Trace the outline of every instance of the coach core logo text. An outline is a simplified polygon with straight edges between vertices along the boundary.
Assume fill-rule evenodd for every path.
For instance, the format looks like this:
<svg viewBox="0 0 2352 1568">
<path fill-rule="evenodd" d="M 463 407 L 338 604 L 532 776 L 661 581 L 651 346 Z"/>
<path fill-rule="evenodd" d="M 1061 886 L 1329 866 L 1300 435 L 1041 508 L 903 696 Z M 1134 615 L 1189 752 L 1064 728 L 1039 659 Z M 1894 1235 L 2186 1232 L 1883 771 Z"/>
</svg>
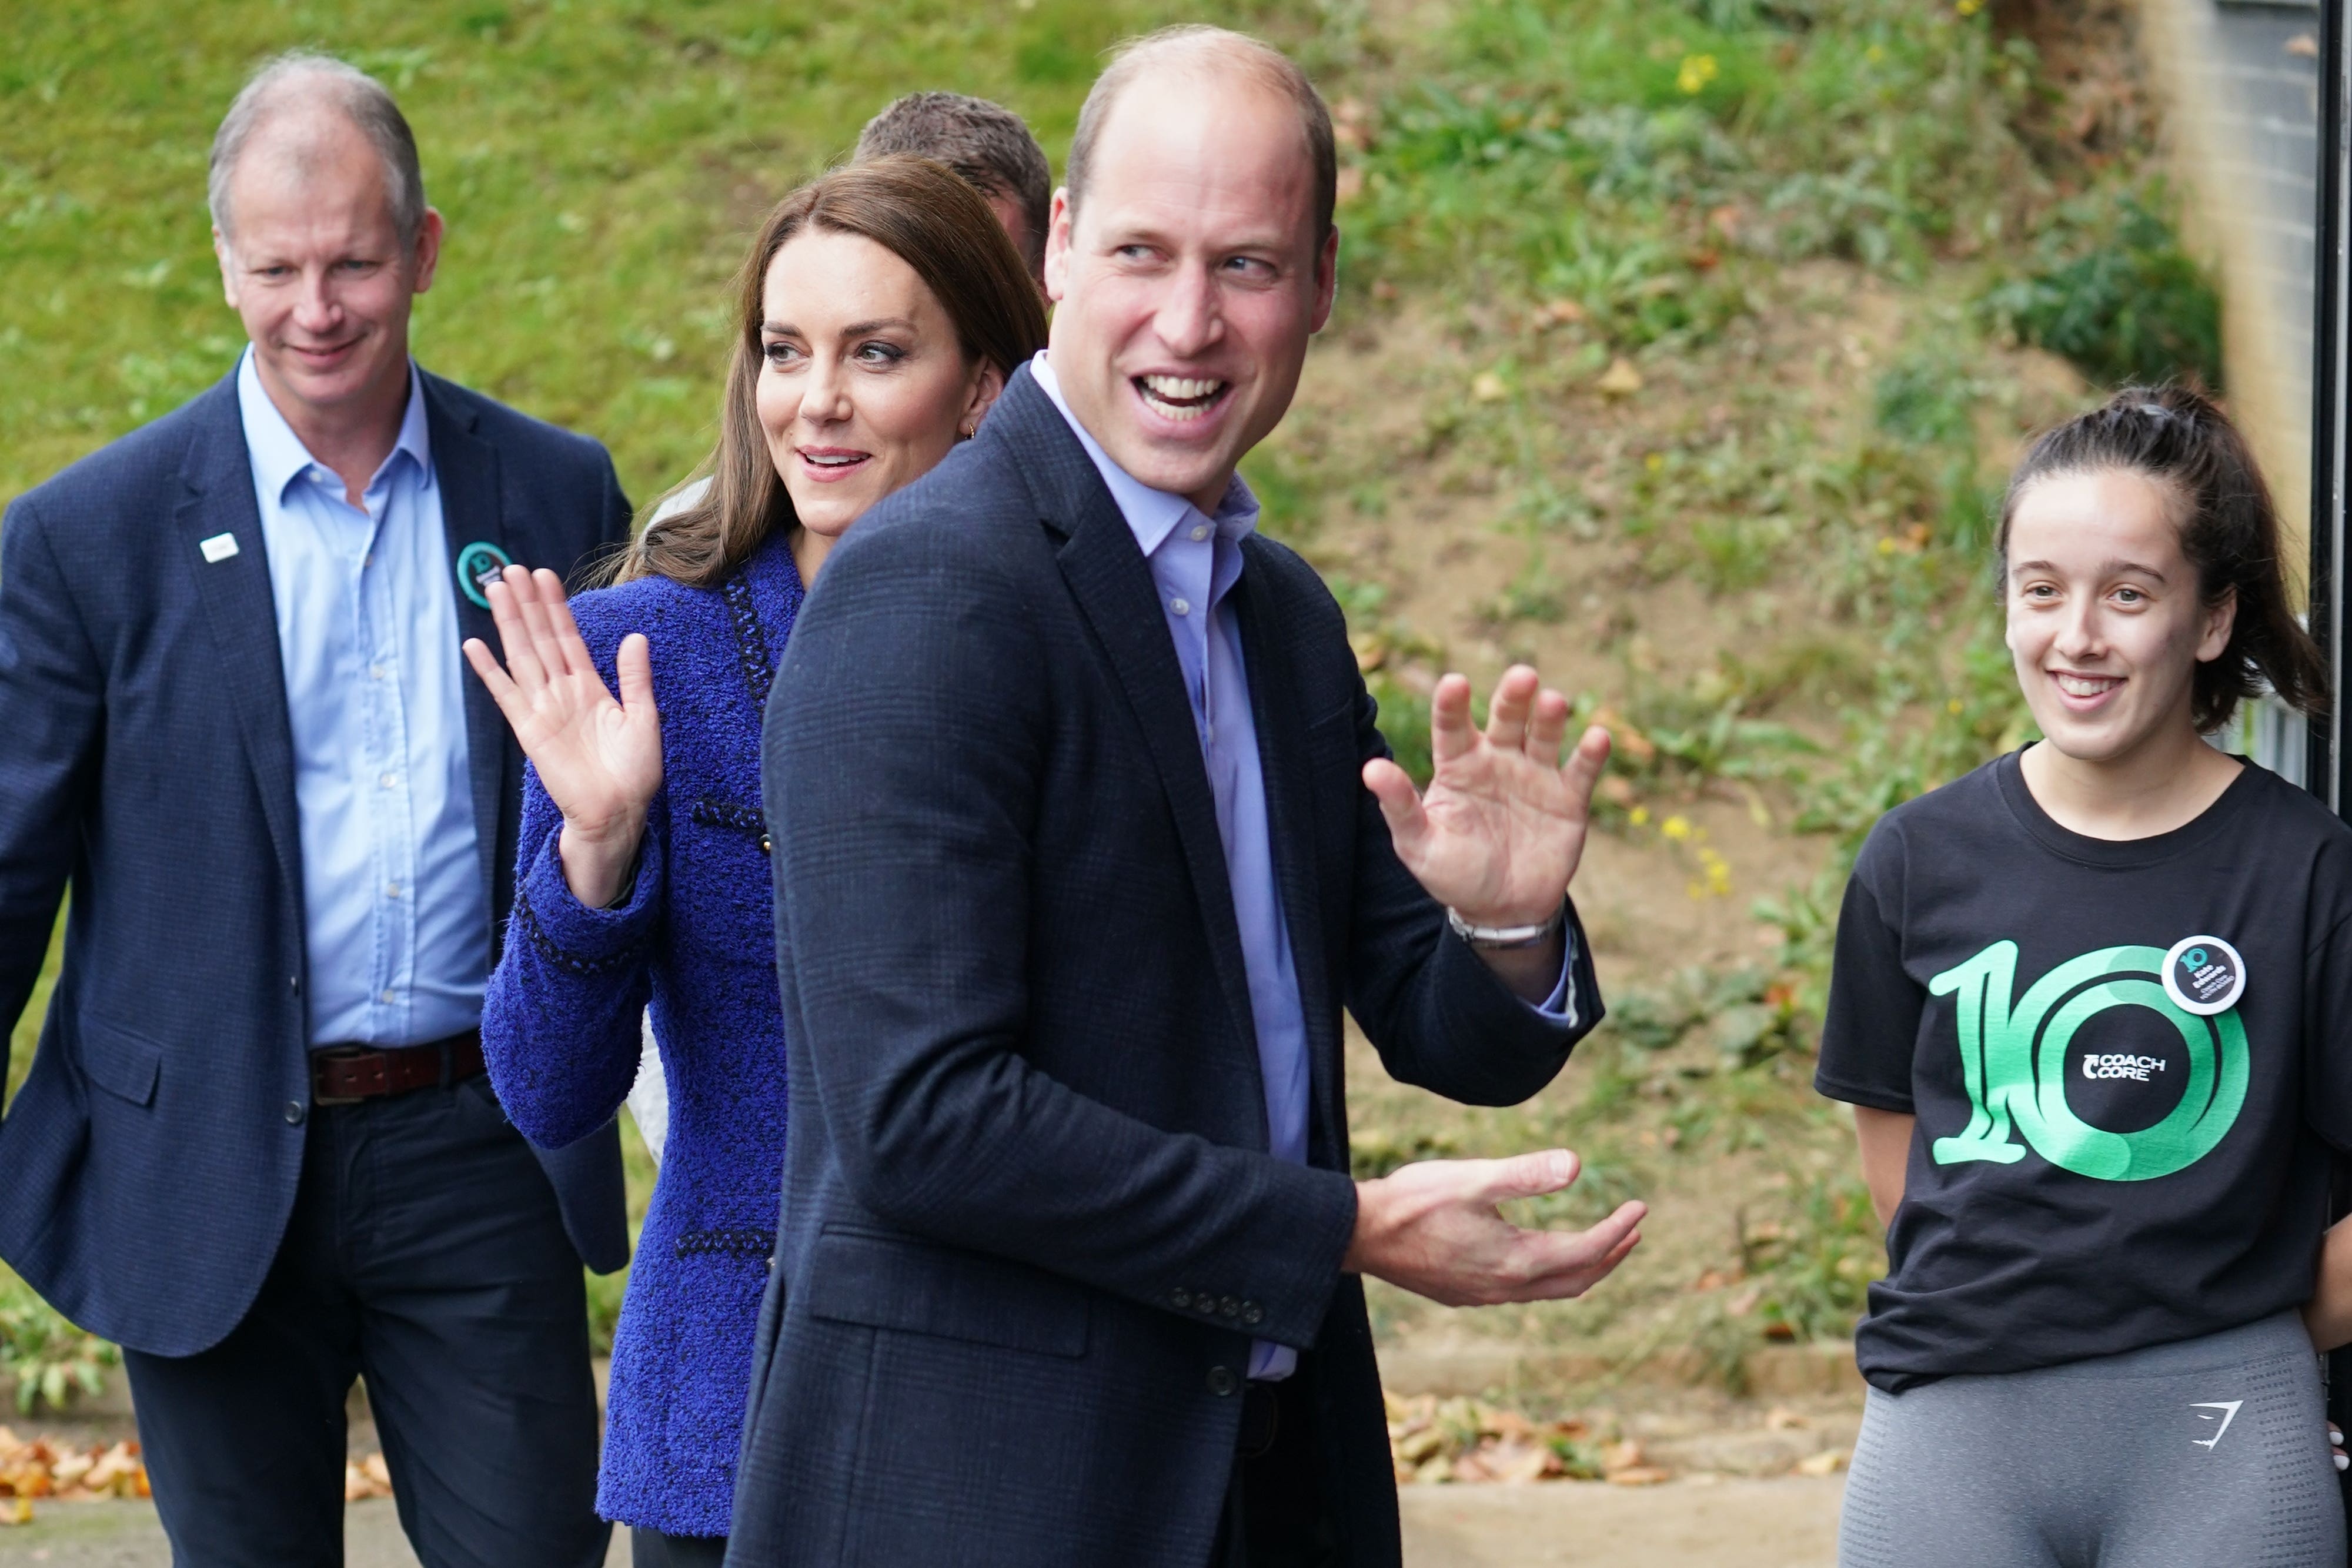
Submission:
<svg viewBox="0 0 2352 1568">
<path fill-rule="evenodd" d="M 2003 939 L 1929 980 L 1931 994 L 1951 997 L 1970 1118 L 1965 1128 L 1931 1141 L 1931 1158 L 1944 1166 L 1973 1161 L 2014 1164 L 2031 1149 L 2051 1164 L 2081 1176 L 2113 1181 L 2146 1180 L 2182 1170 L 2212 1151 L 2232 1126 L 2248 1093 L 2249 1053 L 2244 1025 L 2232 1005 L 2216 1012 L 2200 993 L 2192 993 L 2204 1012 L 2180 1007 L 2165 971 L 2188 955 L 2148 946 L 2117 946 L 2083 954 L 2049 970 L 2012 1000 L 2020 949 Z M 2067 1064 L 2074 1038 L 2091 1019 L 2118 1008 L 2152 1014 L 2160 1030 L 2178 1036 L 2185 1070 L 2166 1091 L 2179 1094 L 2168 1113 L 2135 1132 L 2118 1133 L 2086 1123 L 2067 1102 Z M 2084 1062 L 2084 1078 L 2125 1078 L 2154 1083 L 2167 1077 L 2144 1052 L 2095 1052 Z M 2237 962 L 2234 985 L 2221 988 L 2231 1001 L 2242 988 L 2243 964 Z M 2210 946 L 2206 964 L 2227 946 L 2214 938 L 2199 938 Z"/>
</svg>

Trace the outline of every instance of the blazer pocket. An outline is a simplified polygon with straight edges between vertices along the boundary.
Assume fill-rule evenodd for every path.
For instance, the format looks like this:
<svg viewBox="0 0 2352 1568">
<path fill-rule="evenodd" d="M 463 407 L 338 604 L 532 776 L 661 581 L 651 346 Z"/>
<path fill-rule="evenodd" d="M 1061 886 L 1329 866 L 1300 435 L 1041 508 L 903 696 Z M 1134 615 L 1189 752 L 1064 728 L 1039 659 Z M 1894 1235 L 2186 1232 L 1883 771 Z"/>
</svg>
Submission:
<svg viewBox="0 0 2352 1568">
<path fill-rule="evenodd" d="M 806 1265 L 795 1274 L 794 1290 L 814 1317 L 1069 1358 L 1086 1354 L 1089 1313 L 1081 1288 L 1022 1264 L 862 1228 L 826 1226 L 812 1249 Z"/>
<path fill-rule="evenodd" d="M 85 1013 L 78 1028 L 79 1055 L 83 1074 L 90 1082 L 142 1108 L 152 1103 L 160 1071 L 163 1046 L 141 1034 Z"/>
</svg>

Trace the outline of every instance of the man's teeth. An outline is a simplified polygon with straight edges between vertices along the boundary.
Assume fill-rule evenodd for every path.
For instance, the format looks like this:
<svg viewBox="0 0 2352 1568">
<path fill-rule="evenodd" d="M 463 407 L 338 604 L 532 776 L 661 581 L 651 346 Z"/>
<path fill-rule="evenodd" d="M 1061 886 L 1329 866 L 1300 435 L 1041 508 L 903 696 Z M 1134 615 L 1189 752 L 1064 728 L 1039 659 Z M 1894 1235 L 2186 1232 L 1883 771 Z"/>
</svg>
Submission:
<svg viewBox="0 0 2352 1568">
<path fill-rule="evenodd" d="M 1205 413 L 1226 385 L 1223 381 L 1159 375 L 1149 375 L 1139 378 L 1146 395 L 1157 412 L 1169 418 L 1181 421 L 1195 418 Z"/>
<path fill-rule="evenodd" d="M 2122 683 L 2119 677 L 2088 677 L 2059 674 L 2055 678 L 2062 690 L 2068 695 L 2085 697 L 2100 695 Z"/>
</svg>

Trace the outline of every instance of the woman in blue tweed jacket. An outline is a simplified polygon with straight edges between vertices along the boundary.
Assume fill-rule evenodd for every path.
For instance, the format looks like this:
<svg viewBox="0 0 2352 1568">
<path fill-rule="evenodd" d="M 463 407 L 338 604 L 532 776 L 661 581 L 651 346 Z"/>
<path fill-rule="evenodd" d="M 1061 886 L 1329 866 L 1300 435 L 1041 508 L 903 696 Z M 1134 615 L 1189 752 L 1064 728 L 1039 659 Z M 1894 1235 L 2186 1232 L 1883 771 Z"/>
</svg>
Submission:
<svg viewBox="0 0 2352 1568">
<path fill-rule="evenodd" d="M 616 1331 L 598 1509 L 631 1527 L 636 1564 L 718 1563 L 723 1553 L 759 1304 L 773 1240 L 785 1129 L 785 1051 L 773 960 L 772 899 L 760 794 L 761 714 L 797 611 L 834 540 L 876 501 L 931 468 L 982 416 L 1013 370 L 1044 344 L 1043 307 L 1018 256 L 979 194 L 936 164 L 893 157 L 832 172 L 785 199 L 764 224 L 740 279 L 736 342 L 709 484 L 698 497 L 647 527 L 605 587 L 567 606 L 554 574 L 512 567 L 488 590 L 508 665 L 475 641 L 466 650 L 529 755 L 513 920 L 484 1006 L 483 1044 L 499 1097 L 527 1138 L 554 1147 L 587 1135 L 617 1113 L 639 1064 L 640 1011 L 651 1003 L 672 1106 L 668 1142 Z"/>
</svg>

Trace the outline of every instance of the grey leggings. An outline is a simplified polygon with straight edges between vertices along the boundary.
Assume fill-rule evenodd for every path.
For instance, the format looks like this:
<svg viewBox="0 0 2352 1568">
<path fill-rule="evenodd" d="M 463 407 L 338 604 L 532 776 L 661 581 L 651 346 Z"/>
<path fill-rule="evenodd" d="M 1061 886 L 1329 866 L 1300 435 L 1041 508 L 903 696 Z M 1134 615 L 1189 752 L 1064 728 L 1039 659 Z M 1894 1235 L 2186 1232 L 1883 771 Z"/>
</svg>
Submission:
<svg viewBox="0 0 2352 1568">
<path fill-rule="evenodd" d="M 2002 1375 L 1954 1376 L 1895 1396 L 1871 1390 L 1844 1496 L 1839 1568 L 2343 1568 L 2347 1557 L 2344 1509 L 2328 1451 L 2316 1355 L 2293 1311 L 2219 1334 L 2042 1369 Z"/>
</svg>

